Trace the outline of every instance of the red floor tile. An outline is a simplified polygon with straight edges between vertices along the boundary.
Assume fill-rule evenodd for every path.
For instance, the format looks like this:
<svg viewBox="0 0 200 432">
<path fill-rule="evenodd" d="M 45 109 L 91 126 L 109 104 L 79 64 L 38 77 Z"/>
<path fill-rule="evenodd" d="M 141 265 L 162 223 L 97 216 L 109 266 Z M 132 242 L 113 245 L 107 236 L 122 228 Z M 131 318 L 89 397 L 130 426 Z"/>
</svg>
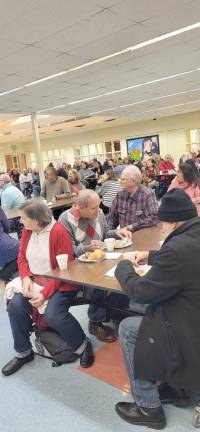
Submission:
<svg viewBox="0 0 200 432">
<path fill-rule="evenodd" d="M 95 361 L 92 367 L 86 369 L 79 367 L 78 368 L 79 371 L 84 372 L 121 390 L 125 392 L 130 393 L 130 386 L 129 381 L 125 367 L 123 356 L 120 344 L 117 340 L 116 342 L 103 345 L 100 349 L 95 352 Z"/>
</svg>

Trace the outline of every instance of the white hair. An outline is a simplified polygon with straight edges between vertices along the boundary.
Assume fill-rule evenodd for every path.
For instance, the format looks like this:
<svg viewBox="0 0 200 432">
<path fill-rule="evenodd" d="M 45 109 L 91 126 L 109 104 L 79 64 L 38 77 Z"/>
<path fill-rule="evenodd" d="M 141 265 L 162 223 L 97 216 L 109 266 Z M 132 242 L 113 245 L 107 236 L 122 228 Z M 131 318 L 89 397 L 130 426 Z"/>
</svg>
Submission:
<svg viewBox="0 0 200 432">
<path fill-rule="evenodd" d="M 6 184 L 11 182 L 11 179 L 9 175 L 7 174 L 3 174 L 1 175 L 0 176 L 0 180 L 2 181 Z"/>
<path fill-rule="evenodd" d="M 140 185 L 142 181 L 142 176 L 141 172 L 138 167 L 137 167 L 133 165 L 129 165 L 131 166 L 127 166 L 122 172 L 123 174 L 127 174 L 127 176 L 128 176 L 134 180 L 137 185 Z"/>
<path fill-rule="evenodd" d="M 83 208 L 89 207 L 88 206 L 90 201 L 93 199 L 99 198 L 99 196 L 94 190 L 86 189 L 85 189 L 80 191 L 77 199 L 77 203 L 78 207 Z"/>
<path fill-rule="evenodd" d="M 192 159 L 192 157 L 191 153 L 187 152 L 186 152 L 182 154 L 180 159 L 182 162 L 183 163 L 187 161 L 188 159 Z"/>
</svg>

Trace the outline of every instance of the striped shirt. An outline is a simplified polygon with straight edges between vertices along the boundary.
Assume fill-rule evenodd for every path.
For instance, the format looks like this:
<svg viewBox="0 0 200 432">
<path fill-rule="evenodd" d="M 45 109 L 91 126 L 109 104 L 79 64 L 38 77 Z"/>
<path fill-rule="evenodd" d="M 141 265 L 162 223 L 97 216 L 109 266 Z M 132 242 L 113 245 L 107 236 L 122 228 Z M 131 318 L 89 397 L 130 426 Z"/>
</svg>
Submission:
<svg viewBox="0 0 200 432">
<path fill-rule="evenodd" d="M 110 208 L 114 199 L 117 194 L 122 188 L 119 182 L 115 180 L 106 180 L 101 186 L 97 186 L 96 189 L 97 194 L 102 197 L 102 204 L 105 206 Z"/>
<path fill-rule="evenodd" d="M 154 191 L 152 189 L 145 186 L 141 185 L 136 192 L 132 195 L 124 190 L 120 191 L 115 198 L 112 205 L 109 216 L 109 225 L 111 229 L 115 229 L 119 224 L 121 228 L 131 225 L 134 231 L 144 227 L 148 227 L 156 225 L 158 222 L 158 203 L 156 199 Z"/>
</svg>

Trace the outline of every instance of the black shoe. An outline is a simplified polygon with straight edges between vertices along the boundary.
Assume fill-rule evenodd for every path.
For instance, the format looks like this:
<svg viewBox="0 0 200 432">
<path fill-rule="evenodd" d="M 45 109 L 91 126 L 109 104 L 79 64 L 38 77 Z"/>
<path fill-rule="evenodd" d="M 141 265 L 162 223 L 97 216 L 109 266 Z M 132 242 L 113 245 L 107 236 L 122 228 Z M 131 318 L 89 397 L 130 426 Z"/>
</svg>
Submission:
<svg viewBox="0 0 200 432">
<path fill-rule="evenodd" d="M 86 368 L 91 367 L 94 362 L 94 356 L 93 352 L 92 345 L 89 339 L 87 337 L 87 341 L 86 346 L 84 350 L 80 356 L 80 366 L 84 368 Z"/>
<path fill-rule="evenodd" d="M 166 383 L 163 383 L 158 386 L 158 388 L 160 400 L 162 404 L 171 404 L 177 407 L 184 408 L 190 406 L 191 401 L 189 393 L 183 390 L 178 391 L 176 390 Z"/>
<path fill-rule="evenodd" d="M 6 376 L 8 376 L 16 372 L 25 364 L 33 360 L 34 358 L 34 352 L 32 351 L 28 356 L 21 358 L 14 357 L 14 358 L 5 365 L 2 369 L 2 373 Z"/>
<path fill-rule="evenodd" d="M 117 335 L 115 330 L 111 327 L 100 322 L 97 322 L 89 321 L 88 329 L 89 333 L 95 336 L 96 336 L 97 339 L 103 342 L 107 342 L 108 343 L 113 342 L 117 340 Z"/>
<path fill-rule="evenodd" d="M 136 425 L 140 425 L 159 430 L 164 428 L 166 425 L 166 420 L 164 412 L 162 406 L 155 408 L 146 408 L 140 407 L 135 403 L 118 402 L 115 407 L 117 414 L 124 420 L 129 423 Z"/>
</svg>

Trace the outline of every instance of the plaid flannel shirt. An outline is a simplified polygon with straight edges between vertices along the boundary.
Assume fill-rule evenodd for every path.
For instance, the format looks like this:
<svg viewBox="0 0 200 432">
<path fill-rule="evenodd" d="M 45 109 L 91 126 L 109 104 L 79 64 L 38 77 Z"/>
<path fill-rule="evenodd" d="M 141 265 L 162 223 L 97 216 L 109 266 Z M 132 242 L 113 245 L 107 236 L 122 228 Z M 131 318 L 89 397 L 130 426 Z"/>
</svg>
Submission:
<svg viewBox="0 0 200 432">
<path fill-rule="evenodd" d="M 120 224 L 120 228 L 126 227 L 128 225 L 132 225 L 133 232 L 137 230 L 144 227 L 148 227 L 156 225 L 159 221 L 158 220 L 158 203 L 156 199 L 154 191 L 152 189 L 145 186 L 141 185 L 134 195 L 130 195 L 127 191 L 123 190 L 118 193 L 114 200 L 110 211 L 109 218 L 109 225 L 110 229 L 116 229 Z"/>
</svg>

